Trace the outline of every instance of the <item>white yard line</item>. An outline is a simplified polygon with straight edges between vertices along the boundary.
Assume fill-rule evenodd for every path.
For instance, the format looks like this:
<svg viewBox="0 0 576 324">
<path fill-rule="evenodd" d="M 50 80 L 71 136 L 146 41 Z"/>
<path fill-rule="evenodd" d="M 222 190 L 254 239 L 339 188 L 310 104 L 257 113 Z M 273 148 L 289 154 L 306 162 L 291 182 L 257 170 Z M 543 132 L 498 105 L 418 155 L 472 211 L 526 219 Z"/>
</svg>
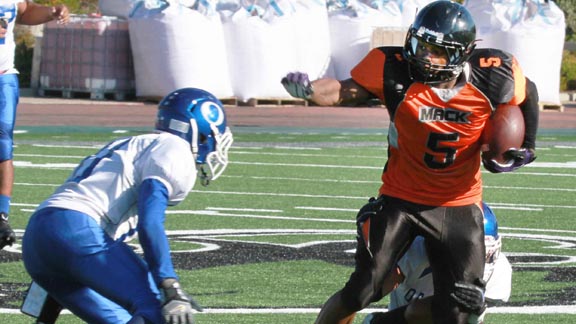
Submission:
<svg viewBox="0 0 576 324">
<path fill-rule="evenodd" d="M 492 307 L 488 308 L 488 314 L 576 314 L 576 305 L 564 305 L 560 306 L 556 305 L 549 305 L 547 306 L 531 306 L 509 307 L 504 306 L 498 307 Z M 204 308 L 203 313 L 208 314 L 316 314 L 321 310 L 318 308 Z M 0 308 L 0 313 L 5 314 L 22 314 L 19 309 Z M 365 313 L 386 311 L 386 308 L 367 308 L 358 313 Z M 68 310 L 64 310 L 61 314 L 71 314 Z"/>
</svg>

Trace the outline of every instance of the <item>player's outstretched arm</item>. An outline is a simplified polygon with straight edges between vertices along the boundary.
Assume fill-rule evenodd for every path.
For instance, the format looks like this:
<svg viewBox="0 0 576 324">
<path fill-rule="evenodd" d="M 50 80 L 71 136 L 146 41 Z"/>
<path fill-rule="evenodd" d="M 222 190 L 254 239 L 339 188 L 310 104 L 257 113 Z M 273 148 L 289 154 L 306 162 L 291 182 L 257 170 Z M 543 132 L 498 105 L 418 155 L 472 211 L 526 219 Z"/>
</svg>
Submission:
<svg viewBox="0 0 576 324">
<path fill-rule="evenodd" d="M 18 12 L 17 23 L 25 25 L 39 25 L 56 19 L 58 23 L 67 24 L 70 19 L 70 14 L 68 8 L 64 5 L 60 4 L 55 6 L 46 6 L 33 3 L 34 2 L 25 1 L 18 4 Z"/>
<path fill-rule="evenodd" d="M 311 81 L 306 73 L 300 72 L 291 72 L 281 79 L 281 83 L 289 94 L 294 97 L 309 100 L 315 104 L 321 106 L 357 105 L 365 102 L 373 97 L 370 93 L 351 79 L 343 80 L 338 80 L 331 78 L 323 78 Z"/>
</svg>

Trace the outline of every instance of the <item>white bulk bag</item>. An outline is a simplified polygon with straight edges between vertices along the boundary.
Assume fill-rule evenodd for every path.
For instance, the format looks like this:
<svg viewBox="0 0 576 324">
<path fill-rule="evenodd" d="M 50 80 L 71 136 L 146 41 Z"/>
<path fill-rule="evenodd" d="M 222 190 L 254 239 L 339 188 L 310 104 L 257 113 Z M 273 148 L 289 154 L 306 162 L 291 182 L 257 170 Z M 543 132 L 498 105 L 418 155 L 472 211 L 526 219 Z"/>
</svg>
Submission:
<svg viewBox="0 0 576 324">
<path fill-rule="evenodd" d="M 367 54 L 370 49 L 370 43 L 373 31 L 377 27 L 401 27 L 402 18 L 399 11 L 392 16 L 389 12 L 380 11 L 372 8 L 362 3 L 358 3 L 341 10 L 335 10 L 329 11 L 329 22 L 332 58 L 336 78 L 340 80 L 350 78 L 350 70 Z"/>
<path fill-rule="evenodd" d="M 135 5 L 140 0 L 99 0 L 98 4 L 100 13 L 104 16 L 114 16 L 124 18 L 128 18 L 133 9 Z"/>
<path fill-rule="evenodd" d="M 242 9 L 233 14 L 230 20 L 224 23 L 225 38 L 228 55 L 228 64 L 230 68 L 230 77 L 234 95 L 240 100 L 245 101 L 254 98 L 276 98 L 289 97 L 280 81 L 283 76 L 294 68 L 295 58 L 293 54 L 294 38 L 293 25 L 289 15 L 278 16 L 269 12 L 274 8 L 268 7 L 259 15 L 253 10 L 252 15 L 247 10 Z"/>
<path fill-rule="evenodd" d="M 540 102 L 548 104 L 560 104 L 560 73 L 565 34 L 565 18 L 561 9 L 552 1 L 532 0 L 501 0 L 497 1 L 483 0 L 469 0 L 464 3 L 474 18 L 477 28 L 478 47 L 486 47 L 502 49 L 511 53 L 517 58 L 525 75 L 536 83 L 539 92 Z"/>
<path fill-rule="evenodd" d="M 219 98 L 232 96 L 232 89 L 228 73 L 227 58 L 222 26 L 219 15 L 208 17 L 196 11 L 183 6 L 171 5 L 160 11 L 150 11 L 143 8 L 138 9 L 129 19 L 129 27 L 134 65 L 136 85 L 136 92 L 138 97 L 161 97 L 178 88 L 191 87 L 201 88 L 212 93 Z"/>
<path fill-rule="evenodd" d="M 427 5 L 437 0 L 396 0 L 397 3 L 402 13 L 402 27 L 409 27 L 413 23 L 418 11 Z"/>
<path fill-rule="evenodd" d="M 330 63 L 331 59 L 331 47 L 328 14 L 325 0 L 299 0 L 294 3 L 295 7 L 295 12 L 291 18 L 293 26 L 294 43 L 291 50 L 295 61 L 294 71 L 306 72 L 312 80 L 324 77 L 334 77 L 335 75 Z"/>
</svg>

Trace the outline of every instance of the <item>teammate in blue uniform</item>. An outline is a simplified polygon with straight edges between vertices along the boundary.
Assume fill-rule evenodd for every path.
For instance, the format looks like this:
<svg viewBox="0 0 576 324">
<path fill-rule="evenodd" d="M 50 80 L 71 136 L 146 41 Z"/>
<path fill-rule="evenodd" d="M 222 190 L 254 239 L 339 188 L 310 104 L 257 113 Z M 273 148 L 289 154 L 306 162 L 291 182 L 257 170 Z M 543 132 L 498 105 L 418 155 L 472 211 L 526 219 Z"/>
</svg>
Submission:
<svg viewBox="0 0 576 324">
<path fill-rule="evenodd" d="M 13 132 L 16 116 L 16 110 L 19 99 L 19 91 L 18 72 L 15 68 L 14 61 L 16 45 L 14 39 L 14 27 L 16 23 L 26 25 L 37 25 L 56 19 L 60 23 L 67 23 L 69 19 L 69 13 L 67 7 L 63 5 L 53 6 L 42 6 L 26 0 L 1 0 L 0 5 L 0 249 L 7 245 L 11 245 L 15 242 L 16 237 L 8 222 L 14 177 L 13 158 Z"/>
<path fill-rule="evenodd" d="M 168 241 L 164 228 L 166 208 L 184 200 L 194 185 L 198 176 L 203 185 L 219 177 L 227 166 L 229 148 L 233 141 L 221 102 L 208 92 L 193 88 L 186 88 L 169 93 L 159 104 L 155 128 L 157 132 L 115 140 L 81 162 L 66 181 L 49 198 L 42 202 L 30 219 L 22 243 L 24 266 L 34 281 L 62 306 L 88 323 L 129 323 L 133 324 L 164 323 L 193 323 L 193 312 L 201 309 L 182 289 L 172 263 Z M 144 257 L 139 257 L 125 242 L 136 236 L 142 246 Z"/>
</svg>

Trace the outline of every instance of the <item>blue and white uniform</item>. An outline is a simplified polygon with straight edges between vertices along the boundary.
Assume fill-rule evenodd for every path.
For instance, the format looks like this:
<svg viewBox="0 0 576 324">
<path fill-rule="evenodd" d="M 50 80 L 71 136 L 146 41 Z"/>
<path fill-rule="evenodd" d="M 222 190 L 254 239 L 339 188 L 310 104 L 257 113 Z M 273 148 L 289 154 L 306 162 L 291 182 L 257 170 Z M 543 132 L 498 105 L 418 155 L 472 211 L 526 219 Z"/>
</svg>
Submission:
<svg viewBox="0 0 576 324">
<path fill-rule="evenodd" d="M 164 231 L 165 208 L 183 201 L 192 188 L 197 178 L 196 162 L 188 141 L 167 132 L 160 132 L 115 140 L 107 145 L 98 152 L 82 161 L 65 183 L 40 205 L 30 220 L 23 239 L 23 256 L 25 267 L 35 281 L 48 291 L 55 300 L 85 321 L 93 323 L 126 323 L 136 314 L 156 323 L 163 323 L 158 285 L 164 278 L 177 278 L 170 256 L 168 241 Z M 144 252 L 144 259 L 137 255 L 125 242 L 137 235 Z"/>
<path fill-rule="evenodd" d="M 404 256 L 399 260 L 398 265 L 405 280 L 397 286 L 390 294 L 390 299 L 389 310 L 401 307 L 408 304 L 416 299 L 434 295 L 434 291 L 432 274 L 429 263 L 424 244 L 424 238 L 419 236 L 413 241 L 411 246 Z M 504 254 L 500 253 L 496 260 L 492 271 L 485 271 L 484 279 L 487 283 L 485 296 L 487 300 L 508 301 L 511 293 L 511 286 L 512 268 L 508 260 Z"/>
</svg>

